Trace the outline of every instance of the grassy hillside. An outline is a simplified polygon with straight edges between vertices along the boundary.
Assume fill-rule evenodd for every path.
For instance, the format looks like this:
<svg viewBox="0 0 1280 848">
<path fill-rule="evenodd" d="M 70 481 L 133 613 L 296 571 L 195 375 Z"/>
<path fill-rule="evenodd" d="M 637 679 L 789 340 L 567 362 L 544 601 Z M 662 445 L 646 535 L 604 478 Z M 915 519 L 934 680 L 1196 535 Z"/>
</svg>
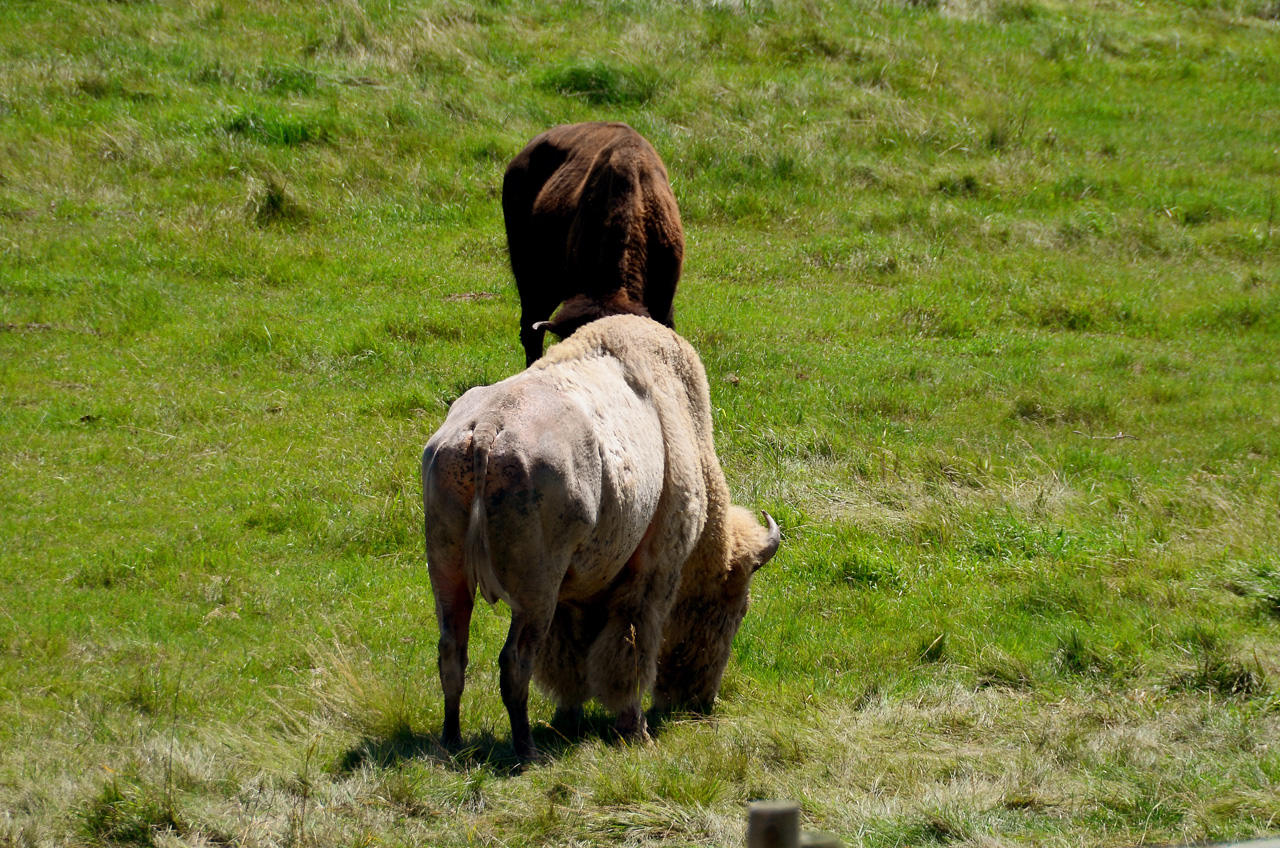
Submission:
<svg viewBox="0 0 1280 848">
<path fill-rule="evenodd" d="M 741 845 L 745 801 L 778 797 L 802 801 L 806 822 L 858 845 L 1125 845 L 1221 839 L 1280 832 L 1280 30 L 1275 0 L 952 0 L 665 2 L 654 0 L 336 0 L 332 2 L 4 2 L 0 15 L 0 845 Z M 653 141 L 669 167 L 689 240 L 675 323 L 702 354 L 711 380 L 719 451 L 737 501 L 773 512 L 786 534 L 779 556 L 761 573 L 714 718 L 664 723 L 655 746 L 618 746 L 601 712 L 583 740 L 556 736 L 545 699 L 531 707 L 547 763 L 516 773 L 495 673 L 507 610 L 477 610 L 460 756 L 440 750 L 434 618 L 422 547 L 418 455 L 456 396 L 522 365 L 498 196 L 505 162 L 545 127 L 585 119 L 625 119 Z"/>
</svg>

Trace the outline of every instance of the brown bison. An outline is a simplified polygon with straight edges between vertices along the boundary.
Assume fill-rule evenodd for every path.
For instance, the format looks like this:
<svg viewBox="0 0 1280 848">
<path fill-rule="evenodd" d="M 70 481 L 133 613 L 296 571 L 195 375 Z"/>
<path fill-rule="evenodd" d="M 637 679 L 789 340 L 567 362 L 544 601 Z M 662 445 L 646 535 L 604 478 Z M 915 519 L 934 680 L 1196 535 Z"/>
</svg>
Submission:
<svg viewBox="0 0 1280 848">
<path fill-rule="evenodd" d="M 650 143 L 624 123 L 586 123 L 556 127 L 534 138 L 510 163 L 503 181 L 503 209 L 510 257 L 522 308 L 520 334 L 528 366 L 541 356 L 545 330 L 564 338 L 588 322 L 611 314 L 633 314 L 651 317 L 670 328 L 673 316 L 673 299 L 682 268 L 684 241 L 678 208 L 663 163 Z M 563 304 L 553 320 L 548 321 L 557 305 Z"/>
<path fill-rule="evenodd" d="M 472 388 L 454 403 L 443 425 L 428 442 L 422 458 L 426 548 L 440 632 L 439 667 L 445 701 L 444 742 L 460 741 L 459 711 L 467 659 L 468 632 L 477 586 L 487 602 L 506 601 L 512 612 L 509 635 L 499 657 L 501 696 L 510 716 L 514 749 L 522 760 L 535 756 L 527 712 L 528 685 L 535 678 L 557 704 L 557 716 L 573 716 L 593 697 L 617 715 L 617 729 L 625 737 L 648 737 L 640 698 L 652 690 L 656 707 L 710 708 L 716 698 L 734 637 L 746 611 L 751 577 L 777 550 L 781 534 L 771 517 L 764 528 L 742 507 L 734 506 L 715 453 L 707 378 L 697 355 L 685 340 L 648 318 L 615 315 L 592 323 L 552 349 L 531 368 L 494 385 Z"/>
</svg>

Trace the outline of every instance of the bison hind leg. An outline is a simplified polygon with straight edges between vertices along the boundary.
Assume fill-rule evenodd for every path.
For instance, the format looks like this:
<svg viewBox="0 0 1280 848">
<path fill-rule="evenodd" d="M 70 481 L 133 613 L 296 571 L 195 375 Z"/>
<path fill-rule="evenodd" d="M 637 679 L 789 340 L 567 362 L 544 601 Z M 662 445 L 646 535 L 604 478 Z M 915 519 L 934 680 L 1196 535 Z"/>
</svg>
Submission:
<svg viewBox="0 0 1280 848">
<path fill-rule="evenodd" d="M 537 757 L 528 716 L 528 701 L 529 683 L 552 616 L 539 610 L 513 610 L 508 637 L 499 655 L 501 696 L 508 713 L 512 730 L 512 743 L 517 757 L 525 763 Z"/>
<path fill-rule="evenodd" d="M 444 695 L 444 719 L 442 731 L 442 743 L 447 746 L 455 746 L 461 742 L 460 721 L 460 706 L 465 683 L 465 673 L 468 662 L 469 629 L 474 603 L 474 590 L 468 585 L 461 564 L 461 554 L 455 554 L 451 567 L 441 566 L 439 558 L 433 558 L 429 567 L 440 635 L 438 645 L 438 669 Z"/>
</svg>

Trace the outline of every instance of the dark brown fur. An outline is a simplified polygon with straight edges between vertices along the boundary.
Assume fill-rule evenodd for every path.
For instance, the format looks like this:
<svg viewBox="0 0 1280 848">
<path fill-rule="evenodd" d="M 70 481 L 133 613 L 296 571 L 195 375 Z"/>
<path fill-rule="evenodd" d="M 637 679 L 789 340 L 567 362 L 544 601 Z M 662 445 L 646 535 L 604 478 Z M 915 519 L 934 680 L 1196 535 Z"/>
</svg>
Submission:
<svg viewBox="0 0 1280 848">
<path fill-rule="evenodd" d="M 591 320 L 614 314 L 634 314 L 652 318 L 669 327 L 673 326 L 673 301 L 683 262 L 684 242 L 679 213 L 664 164 L 650 143 L 623 123 L 584 123 L 556 127 L 534 138 L 509 165 L 503 182 L 503 209 L 512 267 L 521 301 L 520 335 L 528 366 L 541 356 L 544 334 L 549 329 L 563 339 Z"/>
</svg>

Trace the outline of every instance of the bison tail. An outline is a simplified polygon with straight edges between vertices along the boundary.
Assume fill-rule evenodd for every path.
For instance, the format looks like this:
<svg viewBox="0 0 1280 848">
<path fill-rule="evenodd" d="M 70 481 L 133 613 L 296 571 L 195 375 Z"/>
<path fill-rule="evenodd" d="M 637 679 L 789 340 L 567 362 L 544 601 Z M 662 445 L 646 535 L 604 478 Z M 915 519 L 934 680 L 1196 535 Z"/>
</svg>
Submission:
<svg viewBox="0 0 1280 848">
<path fill-rule="evenodd" d="M 492 605 L 499 599 L 508 600 L 506 593 L 499 581 L 494 567 L 488 541 L 487 517 L 484 502 L 485 483 L 490 449 L 497 435 L 497 426 L 491 422 L 483 422 L 477 425 L 473 433 L 473 467 L 474 493 L 464 547 L 464 561 L 469 590 L 473 593 L 477 585 L 485 600 Z"/>
</svg>

